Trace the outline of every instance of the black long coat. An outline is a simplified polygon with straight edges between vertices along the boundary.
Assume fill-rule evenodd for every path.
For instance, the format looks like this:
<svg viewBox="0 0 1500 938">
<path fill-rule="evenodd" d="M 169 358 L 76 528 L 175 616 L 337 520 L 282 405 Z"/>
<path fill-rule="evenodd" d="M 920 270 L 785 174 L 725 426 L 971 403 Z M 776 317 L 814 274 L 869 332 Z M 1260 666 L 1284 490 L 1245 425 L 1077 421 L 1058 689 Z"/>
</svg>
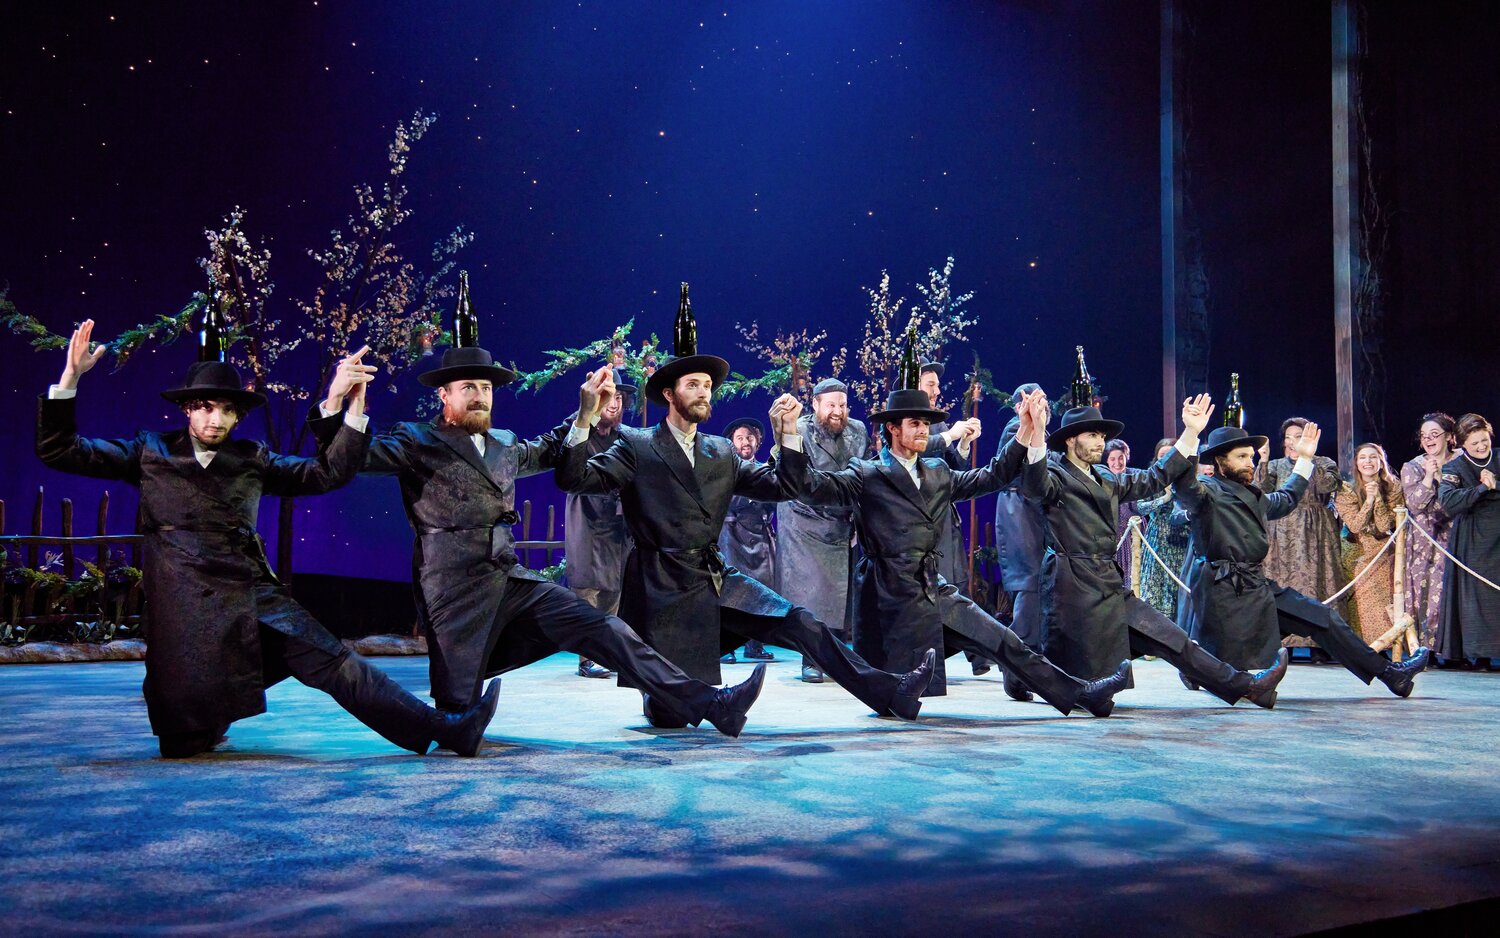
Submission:
<svg viewBox="0 0 1500 938">
<path fill-rule="evenodd" d="M 651 430 L 622 428 L 621 439 L 603 453 L 590 456 L 582 446 L 566 447 L 556 470 L 557 483 L 566 491 L 591 494 L 618 493 L 634 543 L 627 559 L 620 615 L 650 644 L 689 675 L 710 684 L 720 684 L 719 656 L 743 643 L 743 637 L 726 635 L 720 627 L 721 607 L 758 615 L 785 616 L 792 606 L 782 597 L 741 572 L 723 567 L 716 544 L 733 494 L 765 501 L 783 501 L 796 496 L 805 474 L 806 456 L 785 448 L 771 466 L 741 459 L 728 439 L 699 432 L 695 437 L 694 463 L 690 463 L 664 420 Z"/>
<path fill-rule="evenodd" d="M 254 590 L 256 583 L 276 583 L 256 528 L 260 496 L 301 496 L 325 493 L 352 480 L 369 444 L 369 435 L 343 426 L 341 415 L 335 415 L 316 458 L 278 455 L 260 441 L 232 440 L 220 446 L 207 468 L 198 463 L 187 430 L 164 433 L 142 431 L 131 439 L 89 439 L 76 435 L 76 398 L 40 401 L 36 452 L 48 467 L 85 476 L 124 481 L 140 489 L 138 520 L 144 536 L 143 581 L 149 616 L 144 694 L 153 732 L 160 735 L 206 732 L 265 711 L 265 689 L 290 675 L 278 660 L 263 660 Z M 303 627 L 312 620 L 281 616 L 268 619 L 270 625 L 338 656 L 343 646 L 327 630 Z"/>
<path fill-rule="evenodd" d="M 1001 573 L 1001 586 L 1008 592 L 1035 591 L 1041 589 L 1043 560 L 1046 550 L 1046 522 L 1040 505 L 1021 494 L 1019 478 L 998 492 L 995 515 L 995 541 Z M 998 452 L 1003 451 L 1015 437 L 1019 427 L 1019 417 L 1012 417 L 1002 433 Z"/>
<path fill-rule="evenodd" d="M 922 457 L 917 461 L 920 489 L 886 448 L 878 459 L 856 460 L 839 473 L 810 470 L 805 489 L 798 499 L 816 505 L 840 505 L 854 508 L 863 555 L 855 571 L 854 622 L 856 651 L 874 667 L 900 674 L 915 668 L 928 648 L 944 648 L 944 626 L 978 639 L 986 635 L 967 632 L 961 609 L 974 609 L 941 574 L 939 562 L 944 549 L 945 521 L 955 501 L 982 496 L 1002 488 L 1022 472 L 1027 448 L 1014 442 L 979 469 L 954 471 L 943 459 Z M 941 659 L 925 697 L 943 695 L 947 684 Z M 1044 461 L 1025 466 L 1026 471 L 1038 476 L 1045 472 Z"/>
<path fill-rule="evenodd" d="M 1294 472 L 1277 491 L 1268 492 L 1221 477 L 1199 477 L 1192 466 L 1172 484 L 1175 503 L 1188 514 L 1192 547 L 1183 572 L 1189 590 L 1180 597 L 1176 624 L 1218 658 L 1244 670 L 1255 670 L 1272 665 L 1282 641 L 1275 593 L 1282 587 L 1267 578 L 1262 565 L 1269 549 L 1267 523 L 1291 514 L 1308 488 L 1308 480 Z"/>
<path fill-rule="evenodd" d="M 1462 451 L 1441 469 L 1438 499 L 1453 521 L 1447 548 L 1464 563 L 1493 582 L 1500 583 L 1500 490 L 1490 490 L 1480 483 L 1480 471 Z M 1486 657 L 1500 660 L 1500 594 L 1456 567 L 1452 560 L 1445 560 L 1445 583 L 1436 643 L 1438 652 L 1447 658 Z M 1491 454 L 1491 470 L 1500 476 L 1500 459 Z"/>
<path fill-rule="evenodd" d="M 719 538 L 719 548 L 725 563 L 752 577 L 769 588 L 775 589 L 777 582 L 777 535 L 771 524 L 777 516 L 777 505 L 773 502 L 765 502 L 736 495 L 731 498 L 726 519 Z"/>
<path fill-rule="evenodd" d="M 429 668 L 433 698 L 447 708 L 468 706 L 478 695 L 486 677 L 528 664 L 553 652 L 554 648 L 518 647 L 504 660 L 490 660 L 505 628 L 498 615 L 509 579 L 540 580 L 539 576 L 520 564 L 514 550 L 515 479 L 549 470 L 558 460 L 566 423 L 533 440 L 522 440 L 509 430 L 490 429 L 483 458 L 466 431 L 442 423 L 400 423 L 373 439 L 363 473 L 397 476 L 407 517 L 414 531 L 413 584 L 418 616 L 429 641 Z"/>
<path fill-rule="evenodd" d="M 967 550 L 961 519 L 956 500 L 946 514 L 942 536 L 942 555 L 940 559 L 939 570 L 946 579 L 966 595 L 970 589 Z M 969 461 L 960 455 L 957 446 L 942 439 L 941 434 L 950 428 L 946 420 L 929 425 L 929 444 L 923 458 L 939 458 L 955 471 L 962 471 L 969 468 Z"/>
<path fill-rule="evenodd" d="M 1046 516 L 1050 551 L 1056 556 L 1056 579 L 1051 589 L 1044 592 L 1044 616 L 1046 620 L 1046 657 L 1068 673 L 1089 681 L 1111 674 L 1121 661 L 1132 657 L 1129 631 L 1132 626 L 1175 649 L 1186 648 L 1187 634 L 1142 602 L 1137 609 L 1125 602 L 1130 593 L 1123 585 L 1124 574 L 1115 559 L 1119 503 L 1160 495 L 1170 481 L 1184 473 L 1191 463 L 1174 448 L 1164 459 L 1143 470 L 1127 470 L 1117 476 L 1102 464 L 1091 467 L 1092 479 L 1060 455 L 1052 455 L 1038 485 L 1033 474 L 1023 475 L 1023 493 L 1040 501 Z"/>
<path fill-rule="evenodd" d="M 575 589 L 620 590 L 628 547 L 629 535 L 618 498 L 612 495 L 586 495 L 569 493 L 566 498 L 564 535 L 568 587 Z M 606 432 L 591 431 L 588 440 L 581 445 L 588 448 L 591 455 L 608 449 L 619 437 L 618 427 Z"/>
</svg>

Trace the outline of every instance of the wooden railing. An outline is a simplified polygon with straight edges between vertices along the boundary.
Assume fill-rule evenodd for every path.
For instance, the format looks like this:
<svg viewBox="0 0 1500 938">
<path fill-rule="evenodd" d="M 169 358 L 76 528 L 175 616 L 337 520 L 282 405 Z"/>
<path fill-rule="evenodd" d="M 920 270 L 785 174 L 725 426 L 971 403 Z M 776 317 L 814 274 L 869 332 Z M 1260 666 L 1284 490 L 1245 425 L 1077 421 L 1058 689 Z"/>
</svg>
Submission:
<svg viewBox="0 0 1500 938">
<path fill-rule="evenodd" d="M 532 502 L 528 499 L 523 501 L 520 514 L 521 536 L 515 543 L 515 548 L 522 564 L 528 568 L 537 572 L 556 563 L 556 556 L 564 549 L 564 541 L 556 539 L 556 506 L 552 504 L 547 505 L 546 516 L 545 538 L 531 540 L 531 526 L 533 514 Z M 540 551 L 546 559 L 540 567 L 532 563 L 532 553 Z"/>
<path fill-rule="evenodd" d="M 45 490 L 38 488 L 28 535 L 6 535 L 6 504 L 0 499 L 0 550 L 5 552 L 3 592 L 0 596 L 0 641 L 13 644 L 37 638 L 58 638 L 79 641 L 104 641 L 123 635 L 139 635 L 145 623 L 139 571 L 143 537 L 138 534 L 110 535 L 107 530 L 109 493 L 102 494 L 96 515 L 96 535 L 75 536 L 73 502 L 65 497 L 60 503 L 60 534 L 44 534 Z"/>
</svg>

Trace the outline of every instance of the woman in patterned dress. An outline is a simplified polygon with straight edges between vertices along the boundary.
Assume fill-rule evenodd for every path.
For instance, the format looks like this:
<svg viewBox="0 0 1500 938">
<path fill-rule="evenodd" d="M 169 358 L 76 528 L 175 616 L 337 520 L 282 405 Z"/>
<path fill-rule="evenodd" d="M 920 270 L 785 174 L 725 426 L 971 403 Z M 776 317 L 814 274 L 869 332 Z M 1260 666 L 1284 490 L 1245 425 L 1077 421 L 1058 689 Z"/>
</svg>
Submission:
<svg viewBox="0 0 1500 938">
<path fill-rule="evenodd" d="M 1447 413 L 1435 412 L 1424 416 L 1419 429 L 1418 439 L 1422 452 L 1402 466 L 1400 477 L 1411 520 L 1446 547 L 1452 520 L 1443 509 L 1437 497 L 1442 468 L 1455 454 L 1455 421 Z M 1405 566 L 1404 589 L 1406 603 L 1419 632 L 1419 646 L 1434 647 L 1440 617 L 1445 558 L 1426 537 L 1409 527 L 1405 542 Z"/>
<path fill-rule="evenodd" d="M 1394 586 L 1394 550 L 1379 554 L 1396 528 L 1395 509 L 1406 505 L 1400 482 L 1390 472 L 1383 447 L 1375 443 L 1364 443 L 1356 449 L 1354 479 L 1340 486 L 1334 497 L 1335 508 L 1347 531 L 1344 550 L 1345 574 L 1351 580 L 1360 575 L 1372 562 L 1377 566 L 1356 583 L 1350 593 L 1348 622 L 1367 643 L 1372 643 L 1390 629 L 1394 621 L 1388 611 L 1392 603 Z"/>
<path fill-rule="evenodd" d="M 1189 534 L 1185 515 L 1179 516 L 1179 524 L 1173 524 L 1174 506 L 1171 487 L 1161 496 L 1136 502 L 1136 509 L 1146 518 L 1144 539 L 1164 563 L 1159 563 L 1151 551 L 1145 551 L 1141 564 L 1140 597 L 1174 621 L 1176 617 L 1178 586 L 1167 574 L 1179 575 L 1185 558 Z M 1175 445 L 1175 440 L 1168 438 L 1158 442 L 1155 452 L 1156 460 Z"/>
</svg>

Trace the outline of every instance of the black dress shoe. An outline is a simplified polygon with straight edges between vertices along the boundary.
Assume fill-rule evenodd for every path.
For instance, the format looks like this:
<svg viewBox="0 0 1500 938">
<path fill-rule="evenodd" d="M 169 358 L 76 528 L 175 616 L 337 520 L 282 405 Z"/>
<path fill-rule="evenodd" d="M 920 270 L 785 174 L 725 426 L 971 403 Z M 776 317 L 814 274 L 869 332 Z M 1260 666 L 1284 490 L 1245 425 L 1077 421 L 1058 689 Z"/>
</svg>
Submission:
<svg viewBox="0 0 1500 938">
<path fill-rule="evenodd" d="M 1030 702 L 1035 699 L 1035 695 L 1019 677 L 1007 669 L 1003 673 L 1003 688 L 1006 694 L 1013 700 L 1020 702 Z"/>
<path fill-rule="evenodd" d="M 580 658 L 576 674 L 581 677 L 599 679 L 603 679 L 613 676 L 613 671 L 598 664 L 590 659 Z"/>
<path fill-rule="evenodd" d="M 734 651 L 731 651 L 720 656 L 720 664 L 738 664 Z"/>
<path fill-rule="evenodd" d="M 1180 681 L 1187 690 L 1194 691 L 1198 691 L 1202 688 L 1184 673 L 1178 671 Z"/>
<path fill-rule="evenodd" d="M 736 686 L 717 690 L 704 718 L 725 735 L 733 738 L 739 736 L 746 722 L 747 712 L 759 696 L 764 683 L 766 666 L 758 663 L 748 679 Z"/>
<path fill-rule="evenodd" d="M 753 639 L 746 641 L 743 652 L 744 659 L 759 661 L 772 661 L 776 660 L 774 654 L 766 650 L 762 643 Z"/>
<path fill-rule="evenodd" d="M 988 659 L 978 657 L 971 659 L 971 669 L 974 676 L 981 676 L 989 673 L 992 669 L 992 664 Z"/>
<path fill-rule="evenodd" d="M 1251 686 L 1244 697 L 1264 709 L 1273 709 L 1277 698 L 1276 687 L 1285 675 L 1290 657 L 1290 651 L 1284 647 L 1278 651 L 1276 664 L 1253 675 Z"/>
<path fill-rule="evenodd" d="M 1403 662 L 1390 664 L 1378 677 L 1394 695 L 1404 698 L 1409 697 L 1413 689 L 1415 676 L 1427 667 L 1430 657 L 1430 649 L 1421 647 Z"/>
<path fill-rule="evenodd" d="M 804 664 L 801 668 L 801 681 L 809 683 L 823 683 L 826 679 L 823 671 L 812 665 Z"/>
<path fill-rule="evenodd" d="M 179 734 L 165 734 L 158 737 L 161 757 L 172 759 L 189 758 L 212 750 L 218 745 L 226 741 L 225 731 L 229 728 L 225 725 L 203 732 Z"/>
<path fill-rule="evenodd" d="M 1134 686 L 1132 666 L 1130 660 L 1123 660 L 1115 673 L 1107 677 L 1086 682 L 1075 703 L 1099 719 L 1107 717 L 1113 712 L 1114 694 Z"/>
<path fill-rule="evenodd" d="M 491 681 L 479 701 L 463 712 L 438 712 L 439 725 L 434 733 L 434 741 L 438 747 L 450 750 L 461 756 L 470 757 L 477 755 L 482 745 L 484 732 L 496 712 L 500 690 L 501 680 L 497 678 Z"/>
<path fill-rule="evenodd" d="M 662 729 L 678 729 L 685 728 L 688 724 L 687 720 L 672 713 L 663 707 L 654 699 L 650 695 L 643 693 L 643 714 L 651 726 Z"/>
<path fill-rule="evenodd" d="M 901 679 L 889 705 L 889 710 L 892 715 L 907 720 L 916 720 L 921 707 L 921 696 L 927 689 L 933 679 L 936 662 L 936 649 L 928 649 L 918 667 L 904 675 Z"/>
</svg>

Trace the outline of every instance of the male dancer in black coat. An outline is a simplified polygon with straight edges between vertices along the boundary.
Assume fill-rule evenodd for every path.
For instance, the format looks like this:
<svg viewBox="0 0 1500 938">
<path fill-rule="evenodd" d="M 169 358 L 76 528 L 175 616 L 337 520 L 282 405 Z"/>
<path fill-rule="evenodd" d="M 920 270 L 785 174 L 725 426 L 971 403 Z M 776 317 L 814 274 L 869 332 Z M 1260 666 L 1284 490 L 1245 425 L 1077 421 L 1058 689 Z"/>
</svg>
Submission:
<svg viewBox="0 0 1500 938">
<path fill-rule="evenodd" d="M 688 676 L 648 645 L 620 618 L 597 610 L 564 587 L 544 580 L 520 564 L 514 549 L 515 479 L 551 469 L 559 457 L 561 427 L 534 440 L 521 440 L 511 431 L 491 429 L 490 413 L 495 388 L 515 378 L 482 348 L 465 347 L 446 350 L 439 366 L 418 376 L 425 385 L 436 388 L 444 410 L 432 423 L 401 423 L 374 439 L 362 472 L 397 476 L 409 522 L 416 533 L 413 563 L 418 612 L 429 641 L 429 664 L 433 697 L 443 709 L 464 708 L 479 695 L 485 679 L 565 650 L 616 670 L 619 683 L 647 694 L 681 726 L 706 720 L 728 736 L 738 736 L 765 677 L 762 666 L 737 687 L 718 689 Z"/>
<path fill-rule="evenodd" d="M 1254 485 L 1254 455 L 1268 440 L 1237 427 L 1218 427 L 1208 437 L 1198 457 L 1216 464 L 1214 477 L 1200 477 L 1191 465 L 1173 484 L 1174 500 L 1188 515 L 1192 533 L 1190 557 L 1185 567 L 1188 589 L 1180 598 L 1178 625 L 1193 634 L 1207 651 L 1237 668 L 1259 668 L 1276 659 L 1283 635 L 1307 636 L 1366 685 L 1378 677 L 1397 697 L 1411 694 L 1415 675 L 1424 669 L 1430 653 L 1423 647 L 1403 662 L 1393 663 L 1364 643 L 1334 608 L 1268 579 L 1262 565 L 1269 548 L 1267 522 L 1290 515 L 1308 488 L 1320 433 L 1316 424 L 1308 422 L 1296 447 L 1297 459 L 1291 475 L 1278 491 L 1264 492 Z"/>
<path fill-rule="evenodd" d="M 183 385 L 161 395 L 184 411 L 188 427 L 169 433 L 143 431 L 130 439 L 87 439 L 76 434 L 77 381 L 101 359 L 107 347 L 90 350 L 91 319 L 72 333 L 62 376 L 40 403 L 36 452 L 49 467 L 90 477 L 123 480 L 140 488 L 139 522 L 145 538 L 143 581 L 150 616 L 143 693 L 162 756 L 183 759 L 214 749 L 232 722 L 265 712 L 265 689 L 290 676 L 331 695 L 343 708 L 395 745 L 422 754 L 434 743 L 465 755 L 475 755 L 498 700 L 498 681 L 483 698 L 468 702 L 463 713 L 444 714 L 415 699 L 382 671 L 353 653 L 294 601 L 270 569 L 255 523 L 261 495 L 317 495 L 347 483 L 355 474 L 368 446 L 363 394 L 372 369 L 358 364 L 366 349 L 343 360 L 333 380 L 330 397 L 333 424 L 316 458 L 282 456 L 257 442 L 229 438 L 243 414 L 265 403 L 264 396 L 246 389 L 236 369 L 220 360 L 195 363 Z"/>
<path fill-rule="evenodd" d="M 1099 718 L 1110 715 L 1114 694 L 1131 684 L 1130 662 L 1122 660 L 1113 676 L 1085 683 L 1054 666 L 960 592 L 939 573 L 945 518 L 953 502 L 994 492 L 1023 472 L 1039 476 L 1045 472 L 1045 425 L 1049 415 L 1044 397 L 1029 397 L 1022 406 L 1018 436 L 985 467 L 954 471 L 940 458 L 921 458 L 928 445 L 929 425 L 946 418 L 919 389 L 892 391 L 884 409 L 869 416 L 881 429 L 885 444 L 878 459 L 858 460 L 836 473 L 809 468 L 809 480 L 799 498 L 817 505 L 833 505 L 853 509 L 864 554 L 856 571 L 854 602 L 856 649 L 878 667 L 903 667 L 918 660 L 926 648 L 940 647 L 998 661 L 1064 715 L 1078 705 Z M 946 693 L 941 662 L 926 695 L 934 696 Z"/>
<path fill-rule="evenodd" d="M 646 399 L 668 406 L 668 416 L 653 430 L 622 430 L 622 438 L 606 452 L 591 457 L 581 445 L 587 438 L 586 415 L 596 414 L 614 390 L 607 368 L 595 373 L 581 386 L 579 417 L 570 431 L 556 476 L 560 486 L 571 492 L 618 492 L 634 544 L 627 563 L 621 614 L 653 645 L 694 676 L 717 682 L 721 655 L 751 639 L 794 649 L 878 714 L 915 719 L 936 658 L 930 649 L 920 667 L 903 676 L 877 670 L 847 648 L 823 622 L 741 572 L 725 567 L 716 543 L 732 497 L 737 494 L 768 501 L 792 498 L 805 477 L 807 462 L 795 424 L 802 407 L 789 393 L 775 401 L 770 423 L 782 446 L 774 468 L 741 460 L 727 439 L 698 432 L 698 426 L 712 415 L 712 391 L 729 373 L 726 360 L 678 348 L 679 356 L 656 371 L 647 382 Z M 671 716 L 656 709 L 648 697 L 646 714 L 656 725 L 670 725 Z"/>
<path fill-rule="evenodd" d="M 1159 495 L 1170 481 L 1190 471 L 1198 449 L 1198 436 L 1212 410 L 1206 395 L 1183 402 L 1184 432 L 1168 455 L 1149 469 L 1115 474 L 1099 462 L 1107 439 L 1123 431 L 1121 422 L 1103 419 L 1096 407 L 1071 408 L 1063 417 L 1060 428 L 1048 436 L 1048 444 L 1056 453 L 1039 485 L 1033 475 L 1023 476 L 1022 493 L 1039 500 L 1048 520 L 1049 548 L 1057 554 L 1057 578 L 1049 596 L 1046 656 L 1069 673 L 1088 679 L 1110 673 L 1120 659 L 1152 655 L 1166 660 L 1198 684 L 1232 705 L 1243 697 L 1269 710 L 1275 704 L 1275 687 L 1285 673 L 1288 656 L 1283 648 L 1273 667 L 1254 675 L 1221 661 L 1190 640 L 1186 633 L 1123 585 L 1123 574 L 1114 558 L 1119 503 Z"/>
</svg>

